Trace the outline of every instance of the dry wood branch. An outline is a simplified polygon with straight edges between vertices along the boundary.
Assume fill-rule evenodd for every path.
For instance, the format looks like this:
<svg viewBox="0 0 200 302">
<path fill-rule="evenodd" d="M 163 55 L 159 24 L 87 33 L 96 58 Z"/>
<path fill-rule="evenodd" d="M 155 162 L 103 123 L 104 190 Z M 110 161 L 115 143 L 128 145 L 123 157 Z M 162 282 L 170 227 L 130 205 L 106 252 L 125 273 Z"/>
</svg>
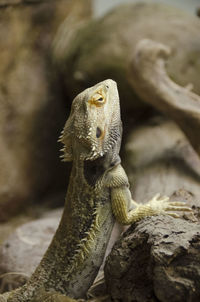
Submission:
<svg viewBox="0 0 200 302">
<path fill-rule="evenodd" d="M 146 102 L 152 105 L 165 114 L 171 117 L 177 123 L 187 136 L 192 145 L 200 156 L 200 138 L 199 134 L 200 128 L 200 97 L 190 91 L 189 87 L 182 87 L 172 81 L 167 74 L 165 68 L 166 59 L 170 56 L 170 49 L 165 45 L 149 40 L 145 39 L 138 42 L 131 65 L 131 72 L 130 81 L 138 95 Z"/>
</svg>

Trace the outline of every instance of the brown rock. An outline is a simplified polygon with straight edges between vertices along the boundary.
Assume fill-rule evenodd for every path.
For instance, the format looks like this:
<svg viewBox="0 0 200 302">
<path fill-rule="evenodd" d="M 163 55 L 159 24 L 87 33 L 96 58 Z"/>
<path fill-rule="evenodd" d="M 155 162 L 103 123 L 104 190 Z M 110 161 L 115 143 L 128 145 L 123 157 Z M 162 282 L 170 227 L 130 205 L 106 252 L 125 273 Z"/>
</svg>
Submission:
<svg viewBox="0 0 200 302">
<path fill-rule="evenodd" d="M 0 3 L 0 16 L 1 20 L 0 33 L 0 56 L 1 60 L 0 71 L 0 152 L 0 221 L 5 220 L 19 209 L 27 200 L 33 200 L 45 194 L 61 190 L 66 186 L 64 167 L 59 161 L 59 147 L 57 141 L 59 134 L 66 119 L 66 111 L 59 88 L 55 88 L 56 80 L 50 59 L 50 48 L 54 34 L 60 23 L 69 15 L 80 21 L 90 14 L 90 0 L 84 2 L 79 0 L 41 1 L 32 2 L 26 1 L 5 0 Z"/>
<path fill-rule="evenodd" d="M 131 226 L 128 230 L 115 245 L 107 260 L 105 268 L 105 278 L 113 301 L 140 302 L 189 302 L 187 301 L 196 302 L 200 300 L 200 256 L 199 252 L 200 246 L 200 242 L 199 223 L 194 223 L 166 216 L 154 216 L 156 217 L 147 218 Z"/>
</svg>

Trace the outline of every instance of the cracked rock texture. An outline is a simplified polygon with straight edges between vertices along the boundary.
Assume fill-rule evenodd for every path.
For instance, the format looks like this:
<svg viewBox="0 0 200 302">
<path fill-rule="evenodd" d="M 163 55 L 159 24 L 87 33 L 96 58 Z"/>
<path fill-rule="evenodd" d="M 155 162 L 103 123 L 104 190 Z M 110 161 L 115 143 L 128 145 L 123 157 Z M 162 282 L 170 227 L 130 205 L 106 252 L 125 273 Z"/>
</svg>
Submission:
<svg viewBox="0 0 200 302">
<path fill-rule="evenodd" d="M 195 223 L 181 219 L 177 219 L 167 216 L 155 216 L 134 224 L 123 234 L 121 238 L 115 245 L 111 253 L 107 259 L 105 269 L 105 277 L 108 287 L 109 293 L 111 294 L 113 301 L 140 302 L 189 302 L 187 301 L 196 302 L 200 300 L 200 227 L 199 223 Z"/>
</svg>

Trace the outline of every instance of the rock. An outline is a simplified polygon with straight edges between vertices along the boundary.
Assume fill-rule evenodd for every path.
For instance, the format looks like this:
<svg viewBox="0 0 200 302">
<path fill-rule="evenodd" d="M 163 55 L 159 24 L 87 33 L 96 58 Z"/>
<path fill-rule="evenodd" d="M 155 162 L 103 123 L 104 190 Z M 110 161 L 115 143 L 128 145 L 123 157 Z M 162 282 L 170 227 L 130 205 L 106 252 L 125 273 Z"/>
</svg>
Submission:
<svg viewBox="0 0 200 302">
<path fill-rule="evenodd" d="M 184 189 L 191 193 L 193 199 L 191 204 L 189 200 L 190 205 L 196 205 L 200 206 L 200 193 L 199 189 L 200 179 L 200 159 L 190 145 L 184 134 L 175 123 L 165 118 L 155 117 L 140 125 L 133 127 L 124 143 L 124 149 L 122 153 L 122 163 L 128 175 L 131 186 L 132 197 L 139 202 L 145 202 L 149 200 L 157 193 L 161 193 L 161 195 L 166 195 L 171 196 L 175 191 Z"/>
<path fill-rule="evenodd" d="M 109 292 L 113 301 L 140 302 L 189 302 L 187 301 L 196 302 L 200 300 L 200 256 L 199 252 L 200 246 L 200 240 L 199 223 L 194 223 L 180 219 L 175 219 L 168 216 L 156 216 L 142 220 L 134 224 L 124 233 L 120 239 L 115 245 L 111 253 L 107 259 L 105 269 L 105 277 Z"/>
<path fill-rule="evenodd" d="M 51 63 L 50 54 L 51 43 L 56 30 L 60 24 L 68 15 L 80 22 L 90 15 L 90 1 L 71 0 L 49 1 L 3 0 L 0 5 L 1 26 L 0 31 L 0 55 L 1 59 L 0 72 L 0 164 L 0 221 L 4 221 L 19 210 L 28 200 L 32 201 L 52 192 L 66 190 L 66 170 L 59 160 L 59 147 L 57 140 L 66 119 L 66 111 L 62 93 L 59 87 L 56 88 L 56 76 Z"/>
<path fill-rule="evenodd" d="M 199 18 L 172 6 L 172 7 L 159 3 L 138 2 L 138 3 L 122 5 L 116 8 L 101 18 L 90 22 L 84 27 L 80 28 L 70 36 L 64 36 L 65 26 L 59 29 L 59 34 L 55 37 L 54 51 L 55 61 L 64 81 L 64 86 L 68 94 L 73 97 L 82 90 L 106 78 L 111 78 L 117 81 L 121 100 L 122 110 L 127 112 L 129 115 L 137 117 L 138 113 L 136 109 L 143 110 L 146 105 L 142 103 L 129 83 L 128 68 L 135 48 L 139 40 L 146 38 L 160 42 L 168 46 L 172 49 L 172 55 L 167 65 L 167 70 L 170 76 L 174 81 L 183 86 L 192 83 L 197 94 L 200 94 L 199 76 L 200 68 L 200 22 Z M 67 46 L 64 45 L 67 39 Z"/>
<path fill-rule="evenodd" d="M 13 289 L 21 285 L 26 282 L 37 266 L 49 245 L 52 238 L 58 226 L 62 211 L 62 209 L 47 212 L 43 218 L 31 221 L 20 226 L 6 239 L 0 247 L 0 292 Z"/>
</svg>

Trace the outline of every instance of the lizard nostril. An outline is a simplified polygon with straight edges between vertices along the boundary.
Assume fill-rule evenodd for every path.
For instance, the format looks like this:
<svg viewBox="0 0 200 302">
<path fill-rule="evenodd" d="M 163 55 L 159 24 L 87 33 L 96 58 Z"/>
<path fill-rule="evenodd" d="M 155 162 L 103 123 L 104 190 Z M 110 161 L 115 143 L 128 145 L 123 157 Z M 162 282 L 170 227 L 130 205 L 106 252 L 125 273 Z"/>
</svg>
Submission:
<svg viewBox="0 0 200 302">
<path fill-rule="evenodd" d="M 99 138 L 101 137 L 102 133 L 101 129 L 98 127 L 96 129 L 96 137 Z"/>
</svg>

